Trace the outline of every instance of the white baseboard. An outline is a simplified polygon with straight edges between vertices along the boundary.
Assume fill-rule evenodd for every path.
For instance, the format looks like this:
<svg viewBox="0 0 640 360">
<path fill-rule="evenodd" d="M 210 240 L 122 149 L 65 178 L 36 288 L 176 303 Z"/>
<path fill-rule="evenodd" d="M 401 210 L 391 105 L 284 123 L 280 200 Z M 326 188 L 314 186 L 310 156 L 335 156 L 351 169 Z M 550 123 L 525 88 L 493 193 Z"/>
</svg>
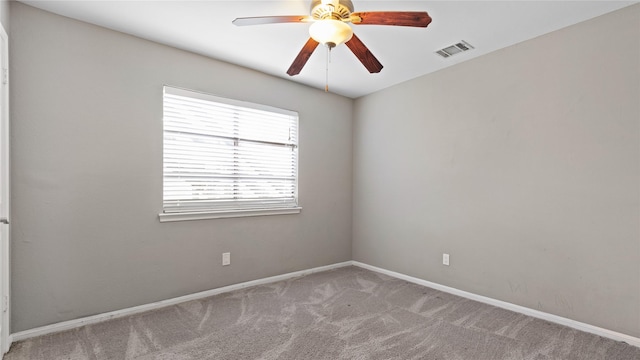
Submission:
<svg viewBox="0 0 640 360">
<path fill-rule="evenodd" d="M 13 342 L 13 335 L 11 334 L 10 333 L 7 337 L 7 347 L 4 349 L 3 350 L 2 354 L 0 354 L 0 360 L 2 360 L 4 356 L 10 349 Z"/>
<path fill-rule="evenodd" d="M 189 301 L 196 300 L 253 286 L 261 285 L 285 280 L 310 274 L 339 268 L 352 265 L 351 261 L 350 261 L 298 271 L 251 281 L 240 283 L 183 296 L 147 304 L 86 317 L 62 322 L 14 333 L 10 335 L 12 341 L 16 342 L 35 337 L 58 332 L 69 330 L 83 326 L 132 315 L 173 305 Z"/>
<path fill-rule="evenodd" d="M 570 327 L 575 329 L 618 341 L 621 341 L 640 348 L 640 338 L 635 337 L 566 318 L 537 310 L 468 292 L 407 275 L 362 263 L 357 261 L 352 261 L 352 265 L 376 272 L 417 284 L 473 300 L 516 312 L 551 322 Z"/>
<path fill-rule="evenodd" d="M 356 261 L 344 262 L 265 278 L 241 283 L 170 299 L 120 310 L 105 313 L 49 325 L 19 332 L 9 335 L 9 344 L 27 339 L 52 333 L 64 331 L 109 320 L 128 316 L 173 305 L 184 302 L 203 298 L 249 287 L 271 283 L 352 265 L 380 273 L 403 280 L 473 300 L 509 310 L 597 335 L 618 341 L 622 341 L 640 348 L 640 338 L 635 337 L 555 315 L 457 289 L 400 273 L 373 266 Z"/>
</svg>

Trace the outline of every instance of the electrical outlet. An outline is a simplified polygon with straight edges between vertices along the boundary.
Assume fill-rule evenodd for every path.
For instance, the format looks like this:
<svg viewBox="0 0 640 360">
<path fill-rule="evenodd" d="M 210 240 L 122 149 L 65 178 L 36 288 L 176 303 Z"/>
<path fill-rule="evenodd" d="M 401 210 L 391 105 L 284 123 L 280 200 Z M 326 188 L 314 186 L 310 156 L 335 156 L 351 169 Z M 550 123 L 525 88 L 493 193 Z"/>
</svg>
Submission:
<svg viewBox="0 0 640 360">
<path fill-rule="evenodd" d="M 230 265 L 230 252 L 227 252 L 222 254 L 222 265 L 225 266 Z"/>
<path fill-rule="evenodd" d="M 443 253 L 442 261 L 443 265 L 449 266 L 449 254 Z"/>
</svg>

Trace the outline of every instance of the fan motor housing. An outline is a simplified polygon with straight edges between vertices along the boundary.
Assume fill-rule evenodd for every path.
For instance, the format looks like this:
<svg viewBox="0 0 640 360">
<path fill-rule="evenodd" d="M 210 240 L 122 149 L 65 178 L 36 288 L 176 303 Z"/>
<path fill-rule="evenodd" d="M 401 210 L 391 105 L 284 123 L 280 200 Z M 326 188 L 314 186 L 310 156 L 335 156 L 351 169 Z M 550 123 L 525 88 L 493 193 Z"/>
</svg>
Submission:
<svg viewBox="0 0 640 360">
<path fill-rule="evenodd" d="M 311 14 L 314 20 L 319 20 L 326 19 L 345 20 L 349 19 L 350 15 L 354 10 L 353 3 L 349 0 L 345 0 L 333 1 L 329 3 L 325 2 L 324 4 L 322 0 L 313 0 L 311 6 Z M 337 5 L 333 4 L 337 3 Z"/>
</svg>

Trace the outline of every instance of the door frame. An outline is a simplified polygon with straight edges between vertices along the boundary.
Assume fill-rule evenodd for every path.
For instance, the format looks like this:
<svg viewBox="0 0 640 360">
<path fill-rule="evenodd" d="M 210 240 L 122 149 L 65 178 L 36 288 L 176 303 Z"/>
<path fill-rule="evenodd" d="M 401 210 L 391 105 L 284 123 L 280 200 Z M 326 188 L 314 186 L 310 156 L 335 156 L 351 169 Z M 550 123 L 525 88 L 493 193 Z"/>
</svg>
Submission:
<svg viewBox="0 0 640 360">
<path fill-rule="evenodd" d="M 1 41 L 0 56 L 0 143 L 1 148 L 0 151 L 0 175 L 2 178 L 0 189 L 0 196 L 2 196 L 2 207 L 0 210 L 0 216 L 10 220 L 10 173 L 9 114 L 9 58 L 8 54 L 9 48 L 8 39 L 8 35 L 0 22 L 0 37 Z M 0 224 L 2 228 L 0 238 L 0 360 L 9 349 L 11 344 L 10 325 L 10 242 L 10 223 L 6 224 Z"/>
</svg>

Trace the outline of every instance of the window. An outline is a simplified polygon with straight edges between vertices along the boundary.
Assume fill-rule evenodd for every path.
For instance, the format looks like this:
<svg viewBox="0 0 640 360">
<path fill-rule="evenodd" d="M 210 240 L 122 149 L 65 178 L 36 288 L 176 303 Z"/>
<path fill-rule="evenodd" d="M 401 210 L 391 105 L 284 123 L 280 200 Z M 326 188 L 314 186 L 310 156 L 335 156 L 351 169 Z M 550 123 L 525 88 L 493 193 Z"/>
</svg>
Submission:
<svg viewBox="0 0 640 360">
<path fill-rule="evenodd" d="M 221 98 L 206 94 L 165 86 L 163 100 L 163 212 L 160 216 L 160 221 L 188 220 L 225 217 L 300 213 L 297 198 L 298 148 L 298 115 L 294 112 L 256 104 Z"/>
</svg>

